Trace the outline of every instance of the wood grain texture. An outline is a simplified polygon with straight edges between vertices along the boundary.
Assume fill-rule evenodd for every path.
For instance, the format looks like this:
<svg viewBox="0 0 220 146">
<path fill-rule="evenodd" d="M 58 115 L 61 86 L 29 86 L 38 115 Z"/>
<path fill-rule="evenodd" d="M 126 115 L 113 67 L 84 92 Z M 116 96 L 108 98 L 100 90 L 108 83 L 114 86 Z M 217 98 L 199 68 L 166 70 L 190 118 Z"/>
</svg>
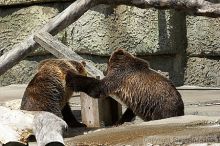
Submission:
<svg viewBox="0 0 220 146">
<path fill-rule="evenodd" d="M 139 7 L 140 8 L 149 8 L 164 9 L 168 9 L 183 10 L 187 12 L 187 13 L 191 13 L 198 16 L 218 17 L 220 17 L 220 5 L 219 3 L 215 3 L 204 0 L 131 0 L 110 0 L 106 1 L 104 0 L 100 0 L 100 3 L 107 4 L 121 5 L 122 4 Z"/>
<path fill-rule="evenodd" d="M 102 78 L 104 77 L 103 73 L 95 67 L 91 63 L 84 59 L 79 55 L 62 43 L 57 39 L 55 38 L 50 34 L 46 32 L 43 32 L 39 33 L 34 36 L 34 40 L 38 43 L 44 48 L 58 58 L 62 58 L 71 59 L 81 62 L 81 61 L 85 61 L 86 63 L 86 69 L 89 74 L 89 75 L 94 77 L 98 76 Z"/>
</svg>

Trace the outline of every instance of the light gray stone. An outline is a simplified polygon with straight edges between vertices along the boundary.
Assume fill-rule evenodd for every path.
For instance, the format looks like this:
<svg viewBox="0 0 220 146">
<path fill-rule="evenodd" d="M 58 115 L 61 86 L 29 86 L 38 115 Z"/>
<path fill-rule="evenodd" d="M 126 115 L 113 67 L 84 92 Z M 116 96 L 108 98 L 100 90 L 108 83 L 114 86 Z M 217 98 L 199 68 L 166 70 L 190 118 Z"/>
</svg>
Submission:
<svg viewBox="0 0 220 146">
<path fill-rule="evenodd" d="M 31 58 L 29 57 L 25 59 L 27 60 L 23 60 L 9 70 L 7 72 L 0 76 L 0 86 L 4 86 L 12 84 L 21 84 L 28 83 L 33 77 L 36 72 L 36 70 L 38 62 L 44 59 L 48 58 L 48 56 L 43 56 L 45 57 L 37 57 Z M 51 57 L 50 55 L 49 57 Z"/>
<path fill-rule="evenodd" d="M 0 77 L 0 85 L 3 86 L 10 84 L 17 84 L 28 83 L 33 77 L 37 63 L 34 61 L 28 61 L 24 60 L 22 61 L 11 69 L 1 76 Z"/>
<path fill-rule="evenodd" d="M 190 16 L 188 16 L 187 19 L 187 34 L 188 42 L 187 53 L 191 56 L 220 56 L 220 42 L 219 44 L 220 36 L 220 18 L 197 17 Z"/>
<path fill-rule="evenodd" d="M 204 58 L 193 57 L 189 58 L 187 62 L 187 66 L 185 74 L 185 84 L 191 85 L 206 86 L 216 86 L 220 87 L 220 85 L 217 85 L 218 80 L 220 76 L 220 61 L 218 58 L 217 60 L 205 58 Z"/>
<path fill-rule="evenodd" d="M 135 7 L 123 6 L 118 6 L 115 8 L 105 5 L 100 5 L 93 8 L 87 12 L 76 22 L 72 25 L 66 29 L 67 39 L 67 45 L 71 46 L 75 51 L 82 53 L 98 55 L 105 56 L 109 56 L 115 48 L 126 48 L 129 52 L 143 55 L 150 54 L 173 54 L 177 52 L 177 49 L 172 47 L 175 42 L 170 39 L 174 38 L 171 33 L 173 28 L 171 22 L 171 17 L 169 11 L 160 11 L 153 9 L 139 9 Z"/>
<path fill-rule="evenodd" d="M 0 8 L 0 46 L 1 54 L 4 53 L 13 48 L 14 45 L 19 43 L 23 41 L 27 36 L 36 31 L 43 25 L 51 18 L 57 15 L 60 10 L 63 7 L 58 5 L 60 4 L 47 4 L 43 5 L 36 5 L 28 7 L 24 7 L 16 8 L 12 7 L 12 8 Z M 31 55 L 36 54 L 46 54 L 45 50 L 43 49 L 38 49 L 38 51 L 36 51 Z"/>
</svg>

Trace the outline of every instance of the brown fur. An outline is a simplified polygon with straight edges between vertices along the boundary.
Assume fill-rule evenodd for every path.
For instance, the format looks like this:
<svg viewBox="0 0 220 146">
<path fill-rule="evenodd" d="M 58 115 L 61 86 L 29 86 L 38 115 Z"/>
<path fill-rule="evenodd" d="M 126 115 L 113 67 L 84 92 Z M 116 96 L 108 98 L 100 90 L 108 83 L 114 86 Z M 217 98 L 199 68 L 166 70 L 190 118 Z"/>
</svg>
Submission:
<svg viewBox="0 0 220 146">
<path fill-rule="evenodd" d="M 86 71 L 84 68 L 85 63 L 80 63 L 72 60 L 56 59 L 50 59 L 41 62 L 38 67 L 37 73 L 28 85 L 25 91 L 22 99 L 21 108 L 22 110 L 37 111 L 47 111 L 55 114 L 60 117 L 63 117 L 66 122 L 71 126 L 75 126 L 80 126 L 80 123 L 78 123 L 73 115 L 69 115 L 72 114 L 71 110 L 68 104 L 68 102 L 74 90 L 73 88 L 69 88 L 69 82 L 66 78 L 67 73 L 72 74 L 82 75 L 86 76 Z M 73 123 L 72 125 L 71 124 L 71 119 Z"/>
<path fill-rule="evenodd" d="M 166 78 L 149 67 L 149 63 L 142 59 L 136 57 L 127 52 L 122 49 L 118 49 L 114 52 L 113 52 L 109 60 L 108 64 L 106 77 L 99 81 L 92 78 L 83 77 L 76 79 L 70 83 L 77 85 L 80 81 L 87 84 L 86 88 L 82 89 L 84 88 L 79 89 L 86 93 L 95 98 L 106 97 L 110 95 L 115 95 L 128 106 L 128 109 L 119 121 L 118 124 L 121 124 L 126 121 L 130 121 L 135 115 L 137 115 L 146 121 L 153 120 L 161 119 L 171 117 L 184 115 L 184 105 L 181 96 L 174 86 L 171 81 Z"/>
</svg>

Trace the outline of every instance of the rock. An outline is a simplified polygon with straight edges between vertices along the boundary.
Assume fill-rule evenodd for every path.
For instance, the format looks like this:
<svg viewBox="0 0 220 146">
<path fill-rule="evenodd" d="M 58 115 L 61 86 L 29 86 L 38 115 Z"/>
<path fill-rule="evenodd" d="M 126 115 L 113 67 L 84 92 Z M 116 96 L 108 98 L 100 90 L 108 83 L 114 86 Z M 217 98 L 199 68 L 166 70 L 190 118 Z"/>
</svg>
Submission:
<svg viewBox="0 0 220 146">
<path fill-rule="evenodd" d="M 213 19 L 211 18 L 205 17 L 201 17 L 187 16 L 187 34 L 188 42 L 187 53 L 191 56 L 220 56 L 220 45 L 219 41 L 220 37 L 220 18 Z"/>
<path fill-rule="evenodd" d="M 11 100 L 4 103 L 3 106 L 9 108 L 13 110 L 20 110 L 21 103 L 21 99 L 14 99 L 16 100 Z"/>
<path fill-rule="evenodd" d="M 192 85 L 205 86 L 220 86 L 220 85 L 217 84 L 220 76 L 220 60 L 214 60 L 206 58 L 192 57 L 188 59 L 187 63 L 187 67 L 185 73 L 185 82 L 184 84 Z"/>
<path fill-rule="evenodd" d="M 37 66 L 39 62 L 45 59 L 51 58 L 55 58 L 53 56 L 49 55 L 47 56 L 41 56 L 29 57 L 25 59 L 27 60 L 23 60 L 9 70 L 7 72 L 0 76 L 0 86 L 4 86 L 14 84 L 27 84 L 32 79 L 36 72 Z"/>
<path fill-rule="evenodd" d="M 23 7 L 13 8 L 15 7 L 4 8 L 0 7 L 0 43 L 0 47 L 4 53 L 12 49 L 14 45 L 19 43 L 27 37 L 27 36 L 36 31 L 51 18 L 57 15 L 60 10 L 58 9 L 64 8 L 58 4 L 45 4 L 43 5 L 35 5 L 27 7 Z M 34 52 L 40 54 L 45 54 L 45 50 L 41 48 L 38 52 Z"/>
<path fill-rule="evenodd" d="M 33 77 L 36 72 L 37 61 L 32 61 L 24 60 L 19 63 L 20 64 L 15 65 L 12 69 L 8 70 L 7 72 L 0 76 L 0 85 L 3 86 L 10 84 L 27 84 Z"/>
<path fill-rule="evenodd" d="M 170 11 L 160 11 L 153 9 L 140 9 L 135 7 L 125 6 L 120 6 L 114 7 L 106 5 L 99 5 L 86 12 L 81 18 L 72 25 L 66 29 L 67 37 L 67 44 L 71 47 L 78 52 L 88 54 L 86 53 L 93 54 L 103 56 L 109 56 L 114 49 L 119 48 L 126 48 L 129 52 L 142 55 L 157 54 L 172 54 L 176 53 L 178 49 L 173 47 L 177 41 L 172 39 L 178 39 L 177 34 L 173 31 L 174 27 L 172 22 L 173 16 L 174 17 L 172 12 L 170 15 Z M 175 29 L 179 29 L 177 26 Z"/>
</svg>

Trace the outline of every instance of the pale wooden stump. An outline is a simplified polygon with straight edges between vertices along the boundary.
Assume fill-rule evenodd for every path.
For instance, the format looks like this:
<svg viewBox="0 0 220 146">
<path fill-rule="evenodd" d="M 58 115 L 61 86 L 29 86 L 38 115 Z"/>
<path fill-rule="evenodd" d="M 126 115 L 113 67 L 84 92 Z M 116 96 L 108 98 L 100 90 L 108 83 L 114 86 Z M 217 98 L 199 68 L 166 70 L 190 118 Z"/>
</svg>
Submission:
<svg viewBox="0 0 220 146">
<path fill-rule="evenodd" d="M 80 95 L 81 101 L 81 108 L 82 122 L 88 126 L 89 127 L 102 127 L 114 124 L 119 118 L 121 115 L 122 108 L 120 104 L 119 104 L 111 98 L 101 99 L 95 99 L 90 97 L 86 94 L 85 93 L 81 93 Z"/>
</svg>

